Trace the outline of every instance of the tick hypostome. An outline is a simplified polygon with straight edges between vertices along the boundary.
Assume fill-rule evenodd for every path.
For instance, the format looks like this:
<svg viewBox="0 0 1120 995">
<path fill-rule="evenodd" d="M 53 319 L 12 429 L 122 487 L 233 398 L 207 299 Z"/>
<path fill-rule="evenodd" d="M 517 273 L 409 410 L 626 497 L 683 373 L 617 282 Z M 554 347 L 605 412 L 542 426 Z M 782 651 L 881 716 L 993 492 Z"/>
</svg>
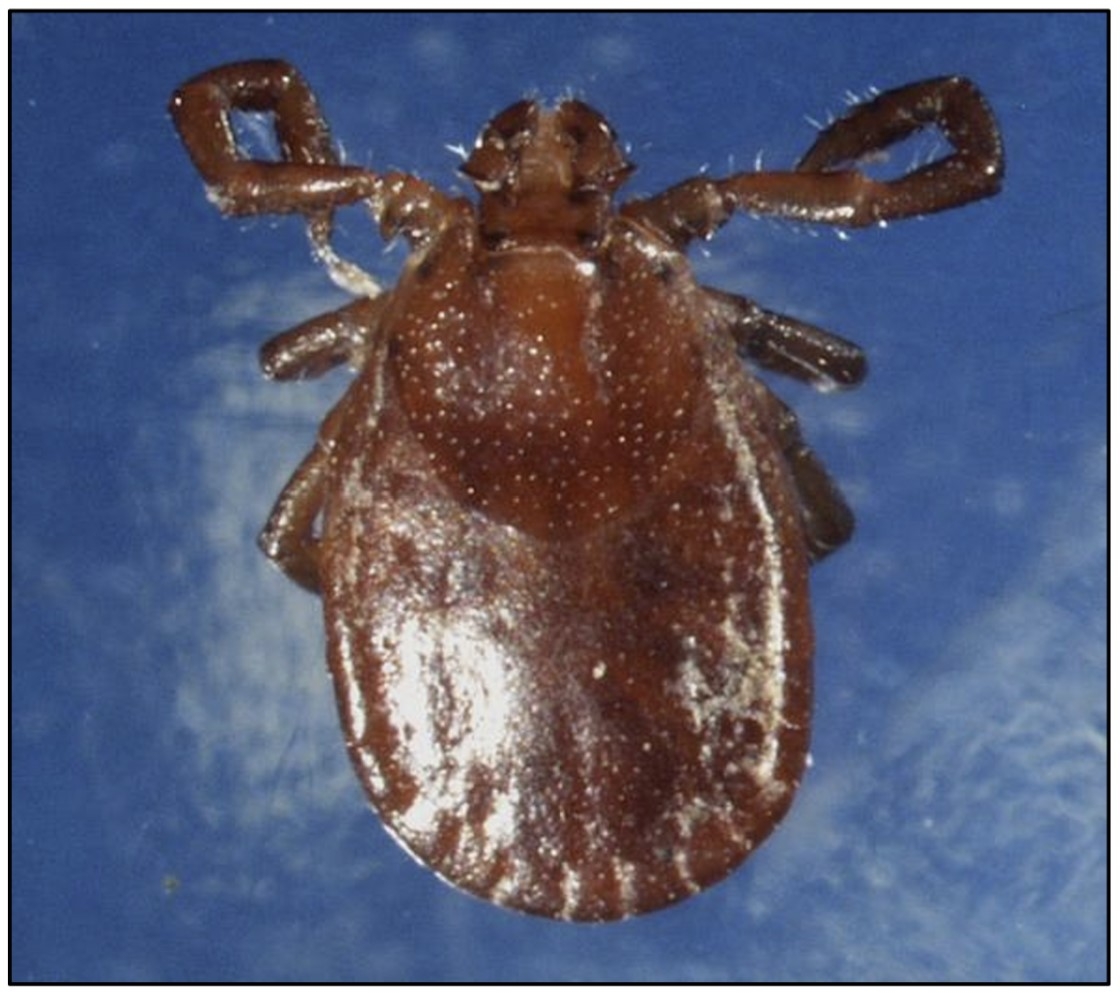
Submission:
<svg viewBox="0 0 1120 995">
<path fill-rule="evenodd" d="M 415 857 L 463 890 L 522 911 L 565 919 L 608 920 L 658 909 L 718 882 L 749 855 L 787 811 L 804 769 L 809 741 L 812 637 L 807 581 L 808 565 L 849 539 L 852 515 L 782 402 L 743 367 L 742 357 L 821 387 L 855 384 L 865 372 L 859 348 L 825 331 L 697 282 L 682 251 L 742 212 L 858 227 L 950 208 L 997 192 L 1004 167 L 998 129 L 980 92 L 965 78 L 932 79 L 881 94 L 828 126 L 794 170 L 690 179 L 654 197 L 612 203 L 632 169 L 605 118 L 581 101 L 516 103 L 489 122 L 462 167 L 480 200 L 445 195 L 414 176 L 341 164 L 312 92 L 283 61 L 256 61 L 220 67 L 186 82 L 171 101 L 175 123 L 216 204 L 228 214 L 292 212 L 305 216 L 316 253 L 358 300 L 273 338 L 262 350 L 264 372 L 277 380 L 310 377 L 347 362 L 359 372 L 282 494 L 261 536 L 261 547 L 293 580 L 323 596 L 330 665 L 350 756 L 367 794 L 392 832 Z M 414 251 L 389 292 L 330 246 L 333 212 L 355 201 L 367 204 L 384 237 L 403 235 Z M 889 181 L 868 178 L 858 161 L 932 124 L 954 148 L 946 157 Z M 235 141 L 233 112 L 271 112 L 282 159 L 248 159 Z"/>
</svg>

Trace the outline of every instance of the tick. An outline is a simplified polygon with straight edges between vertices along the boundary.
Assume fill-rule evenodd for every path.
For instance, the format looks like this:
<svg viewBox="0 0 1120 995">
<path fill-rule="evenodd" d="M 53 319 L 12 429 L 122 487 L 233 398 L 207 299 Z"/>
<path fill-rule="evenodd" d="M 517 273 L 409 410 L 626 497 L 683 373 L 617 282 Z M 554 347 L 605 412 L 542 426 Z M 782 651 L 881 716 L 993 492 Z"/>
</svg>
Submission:
<svg viewBox="0 0 1120 995">
<path fill-rule="evenodd" d="M 315 253 L 357 300 L 274 337 L 261 350 L 263 372 L 278 380 L 314 377 L 346 362 L 358 372 L 279 498 L 260 537 L 261 548 L 293 581 L 322 596 L 331 671 L 349 755 L 366 792 L 392 834 L 420 861 L 456 886 L 500 905 L 561 920 L 611 920 L 659 909 L 713 885 L 750 855 L 786 813 L 802 776 L 809 746 L 812 635 L 808 567 L 850 538 L 853 516 L 786 407 L 743 363 L 743 359 L 823 388 L 855 385 L 866 373 L 861 349 L 831 333 L 697 281 L 683 252 L 693 239 L 709 237 L 738 211 L 855 228 L 950 208 L 998 192 L 1004 163 L 996 121 L 975 85 L 961 77 L 936 78 L 880 94 L 828 126 L 793 171 L 692 178 L 654 197 L 613 202 L 632 168 L 606 119 L 581 101 L 515 103 L 488 123 L 461 167 L 479 199 L 447 195 L 408 173 L 375 171 L 341 162 L 313 94 L 295 69 L 282 61 L 250 61 L 217 68 L 185 82 L 170 102 L 175 124 L 216 205 L 227 214 L 297 213 L 305 218 Z M 404 237 L 412 252 L 390 291 L 332 248 L 332 215 L 353 202 L 367 205 L 384 238 Z M 944 157 L 886 182 L 860 172 L 859 163 L 929 125 L 953 147 Z M 234 113 L 270 113 L 280 153 L 276 161 L 249 157 L 236 141 Z"/>
</svg>

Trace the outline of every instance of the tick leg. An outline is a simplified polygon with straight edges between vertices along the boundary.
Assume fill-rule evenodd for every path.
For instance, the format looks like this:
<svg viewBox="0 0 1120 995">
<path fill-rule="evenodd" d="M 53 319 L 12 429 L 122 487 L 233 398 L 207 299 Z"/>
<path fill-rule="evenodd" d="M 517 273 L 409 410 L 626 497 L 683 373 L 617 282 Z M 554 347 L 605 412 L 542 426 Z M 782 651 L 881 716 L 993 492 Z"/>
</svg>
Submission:
<svg viewBox="0 0 1120 995">
<path fill-rule="evenodd" d="M 863 351 L 854 343 L 805 322 L 764 309 L 751 300 L 705 286 L 710 309 L 721 326 L 725 327 L 735 340 L 741 353 L 765 368 L 807 382 L 821 390 L 852 386 L 862 381 L 866 374 L 866 361 Z"/>
<path fill-rule="evenodd" d="M 258 539 L 258 546 L 288 577 L 316 595 L 321 591 L 319 567 L 319 540 L 315 533 L 315 525 L 323 504 L 326 473 L 329 466 L 329 449 L 318 443 L 300 465 L 282 490 Z"/>
<path fill-rule="evenodd" d="M 344 362 L 355 368 L 361 367 L 368 353 L 370 342 L 377 329 L 387 297 L 372 298 L 363 297 L 337 310 L 316 317 L 267 341 L 260 349 L 260 365 L 266 376 L 276 380 L 295 380 L 318 377 Z"/>
<path fill-rule="evenodd" d="M 335 208 L 367 200 L 385 235 L 405 234 L 414 243 L 433 234 L 446 222 L 454 202 L 419 179 L 400 173 L 380 174 L 341 162 L 313 92 L 292 65 L 277 59 L 234 63 L 204 73 L 183 84 L 171 98 L 170 112 L 188 153 L 206 183 L 211 200 L 226 214 L 297 213 L 305 215 L 314 251 L 340 286 L 357 295 L 374 296 L 381 290 L 374 278 L 356 265 L 337 256 L 330 242 Z M 238 144 L 230 116 L 235 112 L 271 114 L 281 157 L 279 161 L 248 158 Z"/>
<path fill-rule="evenodd" d="M 207 185 L 209 197 L 224 214 L 299 213 L 306 215 L 313 248 L 338 284 L 353 293 L 371 296 L 381 290 L 375 280 L 358 267 L 338 257 L 330 243 L 334 208 L 373 197 L 379 189 L 379 176 L 365 169 L 341 164 L 313 92 L 292 65 L 278 60 L 258 60 L 225 65 L 192 78 L 175 91 L 170 104 L 171 115 L 193 162 Z M 282 160 L 272 161 L 247 158 L 237 141 L 231 118 L 234 112 L 271 113 Z"/>
<path fill-rule="evenodd" d="M 321 546 L 316 526 L 323 507 L 331 460 L 339 435 L 355 407 L 363 398 L 353 386 L 323 421 L 315 446 L 299 466 L 281 492 L 258 539 L 259 547 L 289 578 L 313 593 L 321 593 L 319 562 Z"/>
<path fill-rule="evenodd" d="M 797 166 L 797 173 L 832 174 L 900 141 L 930 124 L 935 125 L 954 149 L 950 155 L 912 171 L 894 181 L 875 185 L 861 177 L 868 186 L 861 218 L 871 222 L 935 212 L 996 194 L 1005 171 L 1001 136 L 992 111 L 974 83 L 962 77 L 941 77 L 892 90 L 856 107 L 825 129 Z"/>
<path fill-rule="evenodd" d="M 1005 170 L 1000 132 L 990 109 L 974 83 L 961 77 L 946 77 L 913 84 L 885 93 L 857 107 L 823 131 L 793 172 L 743 172 L 722 180 L 691 179 L 647 200 L 631 201 L 620 212 L 654 227 L 681 249 L 696 237 L 708 238 L 738 210 L 853 228 L 943 210 L 996 194 Z M 878 181 L 853 168 L 860 160 L 882 151 L 930 124 L 938 128 L 955 149 L 948 155 L 892 180 Z"/>
<path fill-rule="evenodd" d="M 798 496 L 809 555 L 812 561 L 818 561 L 848 541 L 854 529 L 854 516 L 842 494 L 815 453 L 804 441 L 796 416 L 791 409 L 761 382 L 755 381 L 760 409 L 787 461 Z"/>
<path fill-rule="evenodd" d="M 297 212 L 313 214 L 373 196 L 378 176 L 364 169 L 341 164 L 314 95 L 295 68 L 280 60 L 258 60 L 225 65 L 192 78 L 175 91 L 170 106 L 172 117 L 191 158 L 209 188 L 211 199 L 227 215 Z M 265 161 L 246 158 L 237 141 L 230 116 L 234 112 L 271 112 L 282 161 Z"/>
</svg>

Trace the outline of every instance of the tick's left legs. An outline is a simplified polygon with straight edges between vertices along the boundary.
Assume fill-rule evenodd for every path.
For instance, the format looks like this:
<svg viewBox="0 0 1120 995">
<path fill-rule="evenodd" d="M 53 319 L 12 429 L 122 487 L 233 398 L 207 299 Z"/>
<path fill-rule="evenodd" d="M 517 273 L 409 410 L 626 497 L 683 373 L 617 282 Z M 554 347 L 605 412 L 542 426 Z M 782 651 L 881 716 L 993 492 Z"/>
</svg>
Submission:
<svg viewBox="0 0 1120 995">
<path fill-rule="evenodd" d="M 992 112 L 977 87 L 962 77 L 946 77 L 913 84 L 883 94 L 857 107 L 823 131 L 793 172 L 743 172 L 721 180 L 699 178 L 685 181 L 657 196 L 624 204 L 620 212 L 654 227 L 681 249 L 696 237 L 707 237 L 727 222 L 736 210 L 779 216 L 799 221 L 854 227 L 944 210 L 995 194 L 1000 188 L 1004 167 L 1001 137 Z M 953 146 L 951 154 L 892 180 L 876 180 L 857 170 L 859 161 L 930 125 L 936 126 Z"/>
</svg>

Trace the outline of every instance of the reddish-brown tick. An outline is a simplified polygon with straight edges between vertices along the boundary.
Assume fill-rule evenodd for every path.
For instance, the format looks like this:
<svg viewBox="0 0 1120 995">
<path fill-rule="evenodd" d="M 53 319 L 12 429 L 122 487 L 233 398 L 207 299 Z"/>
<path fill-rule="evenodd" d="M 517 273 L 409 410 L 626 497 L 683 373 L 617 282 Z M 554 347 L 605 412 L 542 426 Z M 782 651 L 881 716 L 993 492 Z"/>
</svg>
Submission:
<svg viewBox="0 0 1120 995">
<path fill-rule="evenodd" d="M 175 123 L 216 204 L 228 214 L 293 212 L 305 215 L 316 252 L 358 300 L 271 339 L 262 350 L 263 371 L 276 379 L 310 378 L 347 361 L 359 372 L 279 499 L 261 537 L 262 548 L 293 580 L 323 596 L 330 664 L 350 756 L 367 793 L 389 828 L 412 854 L 455 885 L 502 905 L 559 919 L 610 920 L 662 908 L 719 881 L 748 856 L 786 813 L 803 772 L 809 743 L 812 636 L 808 594 L 808 565 L 849 539 L 853 518 L 784 404 L 744 368 L 741 357 L 822 387 L 856 384 L 866 369 L 858 347 L 815 327 L 697 283 L 682 250 L 694 239 L 709 237 L 738 210 L 835 225 L 861 226 L 953 207 L 997 192 L 1004 167 L 998 129 L 979 91 L 965 78 L 938 78 L 884 93 L 829 126 L 794 170 L 690 179 L 654 197 L 613 205 L 612 197 L 632 171 L 604 117 L 582 102 L 518 102 L 488 123 L 461 169 L 481 195 L 479 203 L 441 193 L 417 178 L 341 164 L 312 93 L 293 67 L 278 60 L 218 67 L 183 84 L 171 102 Z M 330 246 L 333 211 L 353 202 L 366 202 L 385 237 L 404 235 L 414 251 L 388 293 Z M 954 146 L 947 156 L 888 182 L 868 178 L 854 164 L 930 124 Z M 233 135 L 232 112 L 272 113 L 281 160 L 246 158 Z"/>
</svg>

